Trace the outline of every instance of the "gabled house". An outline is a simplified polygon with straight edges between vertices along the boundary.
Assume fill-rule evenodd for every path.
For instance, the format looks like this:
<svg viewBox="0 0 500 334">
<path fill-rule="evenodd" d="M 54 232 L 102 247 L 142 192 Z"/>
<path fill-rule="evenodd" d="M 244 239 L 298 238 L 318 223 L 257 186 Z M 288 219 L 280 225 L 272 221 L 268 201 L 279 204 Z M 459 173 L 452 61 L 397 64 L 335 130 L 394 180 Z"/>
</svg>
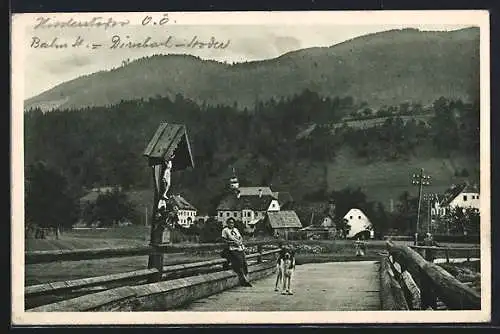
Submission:
<svg viewBox="0 0 500 334">
<path fill-rule="evenodd" d="M 302 228 L 302 224 L 298 216 L 295 211 L 288 210 L 282 211 L 268 212 L 266 217 L 263 221 L 264 229 L 271 232 L 273 236 L 278 237 L 283 237 L 288 240 L 288 233 L 297 231 Z"/>
<path fill-rule="evenodd" d="M 194 223 L 197 215 L 197 209 L 190 203 L 184 198 L 178 194 L 172 196 L 178 208 L 178 214 L 179 222 L 178 220 L 179 225 L 184 226 L 182 227 L 188 228 Z"/>
<path fill-rule="evenodd" d="M 480 202 L 479 197 L 480 196 L 479 187 L 465 183 L 460 184 L 451 186 L 442 196 L 438 196 L 438 200 L 433 203 L 431 210 L 431 215 L 435 217 L 441 217 L 445 215 L 452 209 L 458 207 L 465 208 L 471 208 L 479 210 L 480 206 Z"/>
<path fill-rule="evenodd" d="M 263 219 L 268 211 L 279 211 L 280 207 L 277 199 L 270 195 L 252 195 L 242 196 L 234 193 L 230 193 L 223 198 L 217 208 L 217 220 L 225 226 L 227 219 L 232 218 L 242 221 L 245 224 L 251 224 L 258 220 Z"/>
<path fill-rule="evenodd" d="M 293 200 L 290 194 L 286 192 L 273 192 L 269 186 L 240 187 L 238 179 L 235 174 L 230 178 L 229 187 L 230 191 L 222 199 L 216 209 L 217 220 L 224 226 L 229 218 L 233 218 L 242 222 L 245 226 L 245 232 L 250 233 L 254 232 L 257 224 L 263 221 L 269 213 L 278 212 L 282 210 L 291 208 Z"/>
<path fill-rule="evenodd" d="M 336 206 L 333 200 L 328 203 L 328 209 L 327 209 L 323 218 L 321 222 L 321 227 L 333 230 L 336 229 L 335 219 L 336 213 Z"/>
<path fill-rule="evenodd" d="M 367 231 L 372 237 L 373 233 L 373 228 L 372 224 L 369 219 L 364 213 L 363 211 L 357 208 L 352 208 L 345 214 L 343 218 L 347 221 L 347 223 L 350 227 L 349 233 L 347 234 L 347 238 L 351 238 L 356 237 L 359 233 Z"/>
</svg>

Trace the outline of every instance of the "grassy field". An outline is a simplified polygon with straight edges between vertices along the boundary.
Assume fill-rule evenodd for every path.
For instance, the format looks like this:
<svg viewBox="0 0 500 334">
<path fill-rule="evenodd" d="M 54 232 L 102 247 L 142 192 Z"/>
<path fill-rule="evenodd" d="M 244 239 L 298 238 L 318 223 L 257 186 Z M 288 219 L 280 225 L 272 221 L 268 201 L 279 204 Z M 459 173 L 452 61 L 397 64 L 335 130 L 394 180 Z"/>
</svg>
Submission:
<svg viewBox="0 0 500 334">
<path fill-rule="evenodd" d="M 110 229 L 95 229 L 73 230 L 62 233 L 58 241 L 53 238 L 47 239 L 26 239 L 25 246 L 25 251 L 65 250 L 82 249 L 89 249 L 115 247 L 128 247 L 139 246 L 147 244 L 149 239 L 149 227 L 141 226 L 130 226 Z"/>
<path fill-rule="evenodd" d="M 327 182 L 329 190 L 337 190 L 347 187 L 356 188 L 360 187 L 370 200 L 375 200 L 383 203 L 386 209 L 390 209 L 390 199 L 394 200 L 394 206 L 398 202 L 398 198 L 404 191 L 408 191 L 412 196 L 417 196 L 418 188 L 411 185 L 411 174 L 418 172 L 421 167 L 432 177 L 430 186 L 425 187 L 424 192 L 442 193 L 454 183 L 464 182 L 463 178 L 455 177 L 455 171 L 460 171 L 465 167 L 471 175 L 470 181 L 474 180 L 473 174 L 476 167 L 467 157 L 456 157 L 452 159 L 420 158 L 413 158 L 406 160 L 388 162 L 382 161 L 366 164 L 359 163 L 353 165 L 354 160 L 348 152 L 340 152 L 335 161 L 327 166 Z"/>
</svg>

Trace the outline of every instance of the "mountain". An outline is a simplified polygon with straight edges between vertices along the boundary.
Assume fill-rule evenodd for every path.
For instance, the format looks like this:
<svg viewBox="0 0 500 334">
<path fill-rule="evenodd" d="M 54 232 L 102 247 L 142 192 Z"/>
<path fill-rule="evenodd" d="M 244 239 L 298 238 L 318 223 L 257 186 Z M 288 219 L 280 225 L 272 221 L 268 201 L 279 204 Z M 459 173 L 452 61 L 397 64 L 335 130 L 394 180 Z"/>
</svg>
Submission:
<svg viewBox="0 0 500 334">
<path fill-rule="evenodd" d="M 60 108 L 74 109 L 90 106 L 103 106 L 118 103 L 123 100 L 144 99 L 159 96 L 173 98 L 179 93 L 198 103 L 236 105 L 243 107 L 252 107 L 257 100 L 277 99 L 297 94 L 306 89 L 316 92 L 324 96 L 352 96 L 358 101 L 365 101 L 372 106 L 395 105 L 407 101 L 414 101 L 427 105 L 442 95 L 451 98 L 470 99 L 479 88 L 479 28 L 468 28 L 449 32 L 423 31 L 412 29 L 394 30 L 362 36 L 328 47 L 309 48 L 288 53 L 274 59 L 234 64 L 228 64 L 204 60 L 189 55 L 158 55 L 139 59 L 119 68 L 108 71 L 102 71 L 63 83 L 39 95 L 25 101 L 25 109 L 39 107 L 43 109 Z"/>
</svg>

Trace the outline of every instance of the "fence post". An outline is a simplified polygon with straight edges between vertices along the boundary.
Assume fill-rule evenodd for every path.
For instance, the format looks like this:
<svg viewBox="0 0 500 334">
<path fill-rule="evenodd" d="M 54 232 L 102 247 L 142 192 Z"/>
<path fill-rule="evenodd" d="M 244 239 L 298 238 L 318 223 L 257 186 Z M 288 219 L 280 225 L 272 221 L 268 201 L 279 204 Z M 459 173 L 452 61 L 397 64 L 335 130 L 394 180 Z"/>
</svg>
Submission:
<svg viewBox="0 0 500 334">
<path fill-rule="evenodd" d="M 449 263 L 450 262 L 449 249 L 445 249 L 446 264 L 447 263 Z"/>
<path fill-rule="evenodd" d="M 257 259 L 257 263 L 262 263 L 262 254 L 263 248 L 261 244 L 260 243 L 257 247 L 257 251 L 259 255 L 258 255 Z"/>
<path fill-rule="evenodd" d="M 437 299 L 436 292 L 430 280 L 426 275 L 425 273 L 422 273 L 420 281 L 421 299 L 421 308 L 424 310 L 428 309 L 429 307 L 433 309 L 437 309 Z"/>
<path fill-rule="evenodd" d="M 470 254 L 471 250 L 469 249 L 467 249 L 466 255 L 467 253 L 466 257 L 467 255 L 467 262 L 470 262 L 470 256 L 471 258 Z"/>
</svg>

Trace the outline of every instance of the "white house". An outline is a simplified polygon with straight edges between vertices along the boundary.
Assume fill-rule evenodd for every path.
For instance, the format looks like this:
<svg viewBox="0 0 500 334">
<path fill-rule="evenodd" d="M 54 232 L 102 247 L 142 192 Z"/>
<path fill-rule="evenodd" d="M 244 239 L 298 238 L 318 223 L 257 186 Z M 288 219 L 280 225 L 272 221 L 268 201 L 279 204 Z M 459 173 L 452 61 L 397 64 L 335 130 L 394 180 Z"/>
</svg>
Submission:
<svg viewBox="0 0 500 334">
<path fill-rule="evenodd" d="M 346 237 L 351 238 L 355 236 L 359 233 L 365 231 L 372 231 L 372 224 L 366 215 L 361 210 L 356 208 L 351 208 L 346 214 L 343 218 L 347 221 L 347 223 L 350 227 L 349 233 Z M 370 235 L 374 234 L 370 232 Z"/>
<path fill-rule="evenodd" d="M 434 216 L 442 217 L 452 209 L 458 207 L 465 208 L 473 208 L 479 210 L 480 204 L 479 196 L 480 196 L 478 187 L 474 186 L 465 183 L 458 185 L 454 185 L 449 189 L 445 193 L 441 198 L 441 200 L 435 202 L 431 209 L 431 215 Z"/>
<path fill-rule="evenodd" d="M 321 222 L 320 226 L 326 228 L 330 228 L 335 227 L 335 225 L 332 217 L 328 215 L 326 215 Z"/>
<path fill-rule="evenodd" d="M 197 211 L 196 208 L 180 195 L 174 195 L 173 198 L 176 202 L 178 209 L 178 216 L 179 220 L 178 223 L 182 226 L 188 228 L 194 223 L 197 215 Z"/>
<path fill-rule="evenodd" d="M 270 195 L 251 195 L 243 196 L 232 193 L 224 197 L 217 207 L 217 220 L 225 225 L 227 219 L 232 218 L 242 221 L 245 224 L 255 224 L 256 221 L 265 218 L 267 212 L 271 212 L 280 211 L 280 205 L 277 199 Z"/>
<path fill-rule="evenodd" d="M 263 186 L 241 187 L 233 169 L 233 175 L 229 181 L 229 187 L 230 191 L 223 197 L 216 209 L 217 213 L 216 219 L 224 226 L 230 217 L 245 224 L 245 232 L 250 233 L 256 231 L 256 225 L 266 220 L 269 213 L 276 213 L 282 210 L 290 211 L 293 203 L 293 199 L 289 193 L 285 192 L 278 192 L 274 191 L 268 186 Z"/>
</svg>

